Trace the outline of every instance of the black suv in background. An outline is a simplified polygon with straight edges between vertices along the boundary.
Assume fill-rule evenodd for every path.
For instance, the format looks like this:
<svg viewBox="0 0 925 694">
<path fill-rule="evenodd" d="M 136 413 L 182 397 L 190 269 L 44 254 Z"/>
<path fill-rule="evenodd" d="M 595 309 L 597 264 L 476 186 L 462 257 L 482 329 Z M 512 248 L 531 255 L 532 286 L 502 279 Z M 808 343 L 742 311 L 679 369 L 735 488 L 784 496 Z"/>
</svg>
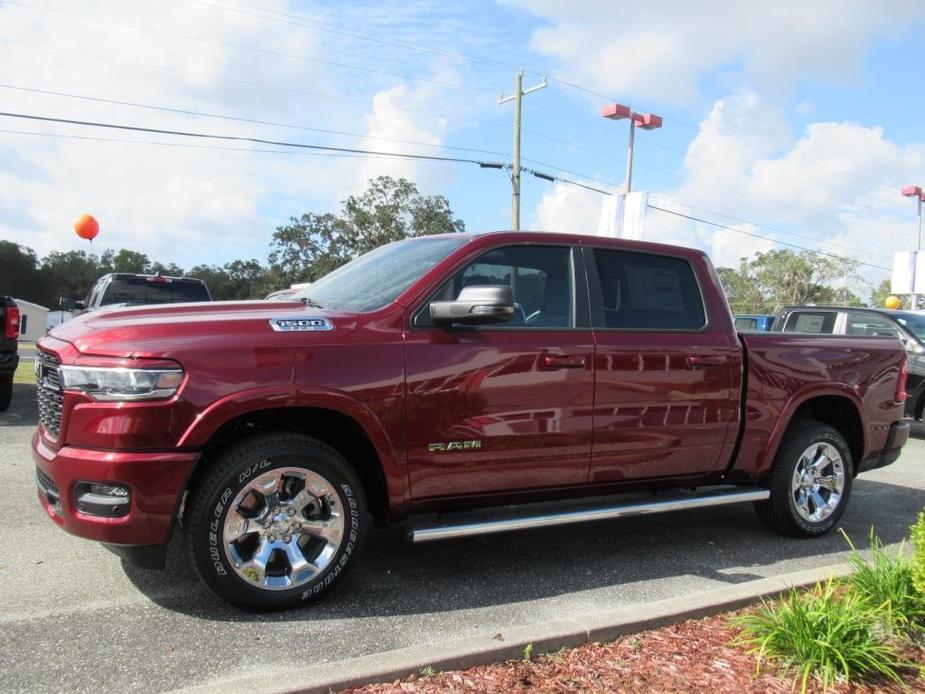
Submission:
<svg viewBox="0 0 925 694">
<path fill-rule="evenodd" d="M 20 329 L 20 310 L 12 298 L 5 296 L 0 296 L 0 411 L 6 410 L 9 406 L 12 395 L 12 386 L 13 378 L 19 362 L 18 349 L 18 340 Z"/>
<path fill-rule="evenodd" d="M 777 331 L 860 336 L 898 337 L 906 349 L 909 375 L 906 388 L 908 395 L 905 407 L 905 416 L 921 420 L 925 409 L 925 314 L 910 311 L 832 306 L 790 306 L 783 309 L 777 316 L 771 329 Z"/>
<path fill-rule="evenodd" d="M 186 277 L 176 277 L 123 273 L 110 273 L 99 278 L 82 301 L 64 297 L 60 301 L 60 307 L 65 310 L 79 309 L 85 312 L 109 305 L 139 305 L 212 301 L 208 288 L 202 280 Z"/>
</svg>

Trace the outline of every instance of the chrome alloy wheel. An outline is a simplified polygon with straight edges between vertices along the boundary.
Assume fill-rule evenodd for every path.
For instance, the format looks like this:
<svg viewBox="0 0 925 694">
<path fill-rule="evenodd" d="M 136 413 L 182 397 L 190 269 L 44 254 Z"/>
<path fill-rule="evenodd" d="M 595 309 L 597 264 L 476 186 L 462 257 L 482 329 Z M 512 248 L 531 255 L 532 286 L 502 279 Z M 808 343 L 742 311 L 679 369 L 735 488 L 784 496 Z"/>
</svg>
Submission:
<svg viewBox="0 0 925 694">
<path fill-rule="evenodd" d="M 237 574 L 249 584 L 265 590 L 285 590 L 300 586 L 319 574 L 329 565 L 340 547 L 344 536 L 344 518 L 340 501 L 333 485 L 320 475 L 304 468 L 284 467 L 269 471 L 255 478 L 239 492 L 229 506 L 223 526 L 223 542 L 228 559 Z"/>
<path fill-rule="evenodd" d="M 845 466 L 841 455 L 833 445 L 824 442 L 813 444 L 804 450 L 794 470 L 792 478 L 792 494 L 796 510 L 804 520 L 814 523 L 818 523 L 828 518 L 838 508 L 845 486 Z"/>
</svg>

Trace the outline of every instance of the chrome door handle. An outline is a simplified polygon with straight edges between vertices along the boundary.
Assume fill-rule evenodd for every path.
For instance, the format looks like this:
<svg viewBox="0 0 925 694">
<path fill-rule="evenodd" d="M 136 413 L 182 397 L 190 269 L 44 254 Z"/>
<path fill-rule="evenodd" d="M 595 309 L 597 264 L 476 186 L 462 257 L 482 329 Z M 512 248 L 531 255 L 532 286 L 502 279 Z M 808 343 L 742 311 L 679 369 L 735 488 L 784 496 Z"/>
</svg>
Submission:
<svg viewBox="0 0 925 694">
<path fill-rule="evenodd" d="M 698 368 L 720 366 L 725 365 L 727 358 L 722 355 L 689 355 L 687 358 L 687 365 L 693 368 Z"/>
<path fill-rule="evenodd" d="M 585 356 L 553 355 L 547 354 L 543 356 L 543 364 L 548 368 L 584 368 L 586 363 Z"/>
</svg>

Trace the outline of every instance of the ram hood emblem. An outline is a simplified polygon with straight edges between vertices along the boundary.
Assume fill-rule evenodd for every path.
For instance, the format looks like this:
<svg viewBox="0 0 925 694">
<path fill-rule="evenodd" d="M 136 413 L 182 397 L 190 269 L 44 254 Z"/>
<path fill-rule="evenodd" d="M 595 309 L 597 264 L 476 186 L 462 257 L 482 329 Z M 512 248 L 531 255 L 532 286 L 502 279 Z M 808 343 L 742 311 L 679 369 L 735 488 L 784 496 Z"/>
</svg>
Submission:
<svg viewBox="0 0 925 694">
<path fill-rule="evenodd" d="M 327 318 L 321 317 L 294 317 L 290 318 L 278 317 L 276 318 L 271 318 L 269 322 L 273 330 L 284 332 L 299 332 L 330 331 L 334 329 L 332 324 Z"/>
</svg>

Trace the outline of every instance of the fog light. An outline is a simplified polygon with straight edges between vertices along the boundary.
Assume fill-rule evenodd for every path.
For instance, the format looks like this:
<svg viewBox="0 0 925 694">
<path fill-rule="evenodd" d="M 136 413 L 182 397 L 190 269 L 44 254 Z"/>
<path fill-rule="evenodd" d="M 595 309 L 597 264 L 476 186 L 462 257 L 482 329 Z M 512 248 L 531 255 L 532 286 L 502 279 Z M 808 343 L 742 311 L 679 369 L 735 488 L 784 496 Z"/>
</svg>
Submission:
<svg viewBox="0 0 925 694">
<path fill-rule="evenodd" d="M 130 507 L 130 491 L 128 487 L 118 484 L 94 482 L 78 482 L 75 487 L 75 504 L 78 511 L 82 514 L 105 517 L 121 517 L 128 514 Z"/>
<path fill-rule="evenodd" d="M 129 490 L 125 487 L 119 485 L 115 485 L 99 483 L 90 483 L 89 489 L 91 493 L 109 496 L 122 497 L 129 497 Z"/>
</svg>

